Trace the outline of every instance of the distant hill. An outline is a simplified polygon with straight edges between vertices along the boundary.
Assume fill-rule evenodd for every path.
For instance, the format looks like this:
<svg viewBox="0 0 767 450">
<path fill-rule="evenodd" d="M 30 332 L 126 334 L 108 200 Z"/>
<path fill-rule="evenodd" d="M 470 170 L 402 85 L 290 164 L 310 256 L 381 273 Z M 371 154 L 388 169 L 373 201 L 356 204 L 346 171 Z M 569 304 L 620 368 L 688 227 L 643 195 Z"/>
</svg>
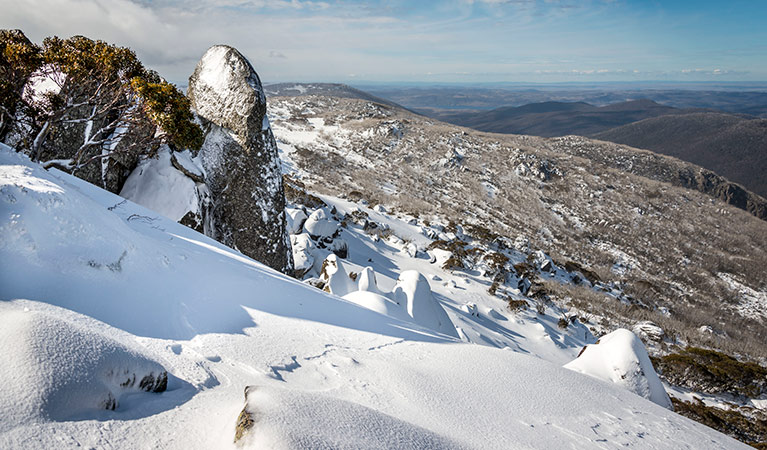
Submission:
<svg viewBox="0 0 767 450">
<path fill-rule="evenodd" d="M 598 139 L 650 150 L 700 165 L 744 186 L 748 189 L 767 198 L 767 119 L 749 119 L 733 115 L 707 112 L 681 115 L 667 115 L 650 118 L 592 135 Z"/>
<path fill-rule="evenodd" d="M 550 137 L 573 135 L 589 136 L 616 127 L 648 118 L 674 114 L 685 114 L 700 110 L 679 109 L 659 104 L 653 101 L 644 99 L 628 101 L 600 107 L 582 102 L 558 102 L 552 101 L 532 104 L 516 107 L 506 107 L 485 111 L 445 112 L 430 114 L 434 117 L 447 122 L 476 129 L 480 131 L 513 134 L 523 134 Z"/>
<path fill-rule="evenodd" d="M 321 95 L 334 97 L 366 100 L 403 109 L 408 109 L 401 105 L 392 101 L 376 96 L 344 84 L 336 83 L 277 83 L 264 86 L 264 90 L 267 97 L 290 96 L 313 95 Z"/>
<path fill-rule="evenodd" d="M 546 84 L 535 83 L 492 86 L 446 85 L 419 86 L 354 84 L 356 87 L 377 96 L 382 97 L 428 116 L 444 113 L 475 111 L 487 111 L 497 108 L 547 102 L 584 102 L 598 107 L 633 100 L 647 99 L 676 108 L 707 108 L 733 114 L 746 114 L 757 117 L 767 118 L 767 85 L 760 83 L 740 86 L 685 84 L 658 85 L 653 83 L 625 84 L 596 83 L 592 85 Z"/>
</svg>

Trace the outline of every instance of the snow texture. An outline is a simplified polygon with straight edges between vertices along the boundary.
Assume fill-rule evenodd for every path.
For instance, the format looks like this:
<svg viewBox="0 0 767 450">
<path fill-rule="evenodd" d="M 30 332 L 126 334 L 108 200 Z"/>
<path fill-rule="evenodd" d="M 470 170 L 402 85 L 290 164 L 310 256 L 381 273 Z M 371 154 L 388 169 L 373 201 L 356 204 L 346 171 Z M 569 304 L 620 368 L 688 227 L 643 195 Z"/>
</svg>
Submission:
<svg viewBox="0 0 767 450">
<path fill-rule="evenodd" d="M 236 448 L 232 442 L 245 386 L 259 386 L 249 401 L 255 423 L 242 448 L 466 448 L 489 449 L 528 448 L 749 448 L 735 440 L 675 414 L 618 386 L 567 370 L 554 363 L 573 354 L 581 341 L 572 336 L 554 339 L 556 326 L 522 315 L 513 321 L 488 307 L 477 283 L 463 284 L 466 292 L 436 285 L 433 293 L 469 340 L 486 345 L 469 345 L 414 323 L 378 313 L 296 281 L 165 217 L 62 172 L 46 170 L 0 145 L 0 329 L 3 344 L 0 348 L 0 448 Z M 344 233 L 352 248 L 375 269 L 380 290 L 393 289 L 395 265 L 411 264 L 425 274 L 432 266 L 428 260 L 411 258 L 395 249 L 366 247 L 361 235 Z M 167 392 L 153 393 L 119 390 L 121 377 L 104 376 L 103 368 L 140 375 L 163 367 L 169 374 Z M 90 409 L 106 389 L 119 398 L 115 411 Z M 453 294 L 463 303 L 473 295 L 480 317 L 469 316 L 453 305 Z M 414 282 L 416 299 L 420 277 L 408 276 L 400 284 L 404 293 Z M 82 394 L 81 374 L 94 391 Z M 27 369 L 34 387 L 23 386 Z M 339 201 L 336 206 L 347 211 L 353 206 Z M 401 231 L 419 228 L 402 223 Z M 63 398 L 75 399 L 61 408 Z"/>
<path fill-rule="evenodd" d="M 157 158 L 151 158 L 142 160 L 126 181 L 119 195 L 175 221 L 179 221 L 189 212 L 199 215 L 200 201 L 195 182 L 171 165 L 170 149 L 164 145 L 158 152 Z M 193 167 L 192 161 L 186 161 L 185 167 Z"/>
</svg>

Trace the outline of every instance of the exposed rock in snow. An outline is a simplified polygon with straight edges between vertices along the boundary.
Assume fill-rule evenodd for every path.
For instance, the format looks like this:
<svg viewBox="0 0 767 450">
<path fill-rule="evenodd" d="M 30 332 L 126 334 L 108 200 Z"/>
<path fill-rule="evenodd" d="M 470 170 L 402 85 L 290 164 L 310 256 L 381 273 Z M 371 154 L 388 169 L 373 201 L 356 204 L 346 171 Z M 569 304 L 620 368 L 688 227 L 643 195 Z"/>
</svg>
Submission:
<svg viewBox="0 0 767 450">
<path fill-rule="evenodd" d="M 401 273 L 392 294 L 395 301 L 401 305 L 406 305 L 406 310 L 408 314 L 416 323 L 454 337 L 458 337 L 456 330 L 449 318 L 440 304 L 433 298 L 430 286 L 426 278 L 418 272 L 413 270 L 409 270 Z"/>
<path fill-rule="evenodd" d="M 11 373 L 13 377 L 5 377 L 0 392 L 0 405 L 14 405 L 16 413 L 0 422 L 0 432 L 44 417 L 56 420 L 70 420 L 96 417 L 100 410 L 119 410 L 122 396 L 132 392 L 163 392 L 167 387 L 168 375 L 162 366 L 134 349 L 94 330 L 92 322 L 66 310 L 24 301 L 4 302 L 0 303 L 0 340 L 3 344 L 3 373 Z M 81 319 L 79 324 L 66 318 Z"/>
<path fill-rule="evenodd" d="M 648 321 L 639 322 L 633 326 L 632 330 L 635 334 L 641 338 L 646 341 L 650 341 L 659 342 L 663 340 L 665 334 L 663 329 L 652 322 Z"/>
<path fill-rule="evenodd" d="M 604 336 L 595 344 L 586 346 L 579 357 L 563 367 L 600 379 L 617 384 L 634 393 L 668 409 L 673 409 L 670 399 L 653 367 L 646 350 L 640 339 L 631 331 L 624 329 L 619 329 Z"/>
<path fill-rule="evenodd" d="M 344 239 L 336 238 L 325 247 L 332 252 L 340 258 L 347 259 L 349 250 L 348 244 Z"/>
<path fill-rule="evenodd" d="M 209 49 L 198 63 L 189 81 L 188 95 L 193 108 L 202 120 L 206 135 L 200 154 L 212 198 L 212 227 L 205 232 L 218 241 L 285 273 L 293 273 L 293 264 L 289 238 L 286 228 L 284 191 L 279 157 L 275 140 L 266 120 L 266 101 L 259 78 L 250 63 L 235 48 L 218 45 Z"/>
</svg>

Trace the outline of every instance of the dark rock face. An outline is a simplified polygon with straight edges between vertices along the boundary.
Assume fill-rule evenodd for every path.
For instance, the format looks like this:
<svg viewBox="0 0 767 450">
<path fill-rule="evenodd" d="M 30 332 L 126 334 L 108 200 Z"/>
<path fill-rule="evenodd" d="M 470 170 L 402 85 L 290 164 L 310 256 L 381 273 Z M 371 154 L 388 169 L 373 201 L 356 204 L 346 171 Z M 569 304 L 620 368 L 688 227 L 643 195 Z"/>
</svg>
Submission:
<svg viewBox="0 0 767 450">
<path fill-rule="evenodd" d="M 201 59 L 190 79 L 188 93 L 193 108 L 201 119 L 205 133 L 205 140 L 200 153 L 212 199 L 209 217 L 204 231 L 207 235 L 283 273 L 293 274 L 293 264 L 289 236 L 286 230 L 285 197 L 277 146 L 266 116 L 266 99 L 258 76 L 248 61 L 235 48 L 219 45 L 210 48 Z"/>
</svg>

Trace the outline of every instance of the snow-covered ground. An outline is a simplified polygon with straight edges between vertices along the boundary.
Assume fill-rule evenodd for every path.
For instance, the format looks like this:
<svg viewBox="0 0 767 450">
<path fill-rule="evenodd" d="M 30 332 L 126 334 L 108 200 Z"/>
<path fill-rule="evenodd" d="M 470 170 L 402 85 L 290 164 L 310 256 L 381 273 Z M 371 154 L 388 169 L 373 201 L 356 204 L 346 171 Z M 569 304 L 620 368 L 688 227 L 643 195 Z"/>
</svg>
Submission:
<svg viewBox="0 0 767 450">
<path fill-rule="evenodd" d="M 512 313 L 487 294 L 481 277 L 448 273 L 427 259 L 407 251 L 406 239 L 417 246 L 428 242 L 421 230 L 378 209 L 365 211 L 378 223 L 388 223 L 397 239 L 372 240 L 352 226 L 341 233 L 349 245 L 349 268 L 360 273 L 370 265 L 381 293 L 394 292 L 399 280 L 403 292 L 418 292 L 418 282 L 407 270 L 416 270 L 427 280 L 434 299 L 444 310 L 461 338 L 420 325 L 415 316 L 388 316 L 285 276 L 156 213 L 56 170 L 47 171 L 3 145 L 0 149 L 0 381 L 0 448 L 232 448 L 236 420 L 244 405 L 243 391 L 249 385 L 248 407 L 256 423 L 240 445 L 258 448 L 637 448 L 738 448 L 744 445 L 615 385 L 561 367 L 594 339 L 582 325 L 557 330 L 553 311 L 539 317 L 535 311 Z M 343 200 L 324 199 L 341 211 L 359 207 Z M 157 380 L 167 373 L 167 390 Z"/>
</svg>

